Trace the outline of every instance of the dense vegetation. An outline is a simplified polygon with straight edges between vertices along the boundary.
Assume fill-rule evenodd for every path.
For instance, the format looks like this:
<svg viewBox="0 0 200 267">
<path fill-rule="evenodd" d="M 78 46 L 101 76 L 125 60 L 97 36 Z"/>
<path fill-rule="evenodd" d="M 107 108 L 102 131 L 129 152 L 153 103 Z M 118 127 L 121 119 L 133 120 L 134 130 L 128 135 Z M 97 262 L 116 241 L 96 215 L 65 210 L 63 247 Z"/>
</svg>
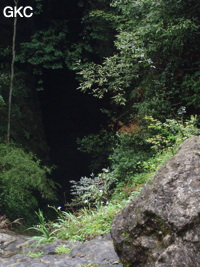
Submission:
<svg viewBox="0 0 200 267">
<path fill-rule="evenodd" d="M 99 133 L 92 133 L 76 141 L 81 152 L 92 154 L 91 177 L 81 177 L 79 181 L 71 181 L 72 202 L 71 207 L 76 210 L 80 208 L 96 208 L 100 214 L 99 221 L 105 221 L 109 224 L 113 215 L 113 202 L 121 208 L 123 201 L 131 195 L 131 191 L 136 192 L 149 178 L 169 152 L 173 153 L 179 143 L 192 134 L 196 134 L 199 123 L 200 97 L 200 2 L 191 0 L 182 0 L 178 1 L 166 0 L 153 1 L 149 0 L 115 0 L 111 1 L 97 0 L 79 1 L 77 8 L 80 14 L 80 24 L 75 38 L 71 34 L 74 29 L 67 21 L 63 10 L 56 6 L 60 16 L 51 18 L 55 1 L 49 1 L 48 9 L 44 0 L 31 0 L 36 12 L 30 23 L 25 20 L 19 20 L 16 42 L 16 52 L 11 124 L 11 143 L 6 144 L 8 109 L 8 97 L 10 89 L 10 67 L 12 55 L 12 41 L 13 21 L 1 19 L 0 26 L 6 37 L 0 44 L 0 159 L 0 213 L 5 214 L 11 219 L 22 217 L 26 218 L 37 209 L 39 200 L 55 198 L 55 185 L 48 177 L 51 168 L 44 166 L 47 151 L 37 99 L 37 90 L 42 90 L 45 70 L 66 68 L 74 71 L 79 82 L 78 90 L 92 95 L 102 100 L 102 112 L 108 116 Z M 66 222 L 77 220 L 69 213 L 60 214 L 60 222 L 53 226 L 59 237 L 71 238 L 69 233 L 63 235 L 62 229 L 67 227 Z M 96 233 L 106 232 L 109 226 L 89 226 L 88 230 L 96 227 Z M 112 215 L 106 215 L 107 222 L 102 214 L 106 214 L 106 207 L 110 210 Z M 75 233 L 81 224 L 80 220 L 73 228 Z M 82 232 L 77 239 L 84 239 Z M 44 216 L 39 212 L 40 219 Z"/>
<path fill-rule="evenodd" d="M 54 210 L 55 214 L 57 215 L 57 219 L 49 221 L 46 220 L 42 211 L 41 210 L 37 213 L 39 224 L 31 228 L 37 235 L 31 238 L 34 241 L 32 249 L 37 248 L 41 243 L 46 244 L 58 238 L 82 241 L 89 240 L 97 235 L 101 235 L 109 232 L 112 221 L 114 217 L 132 198 L 137 197 L 144 184 L 150 182 L 159 168 L 171 157 L 176 153 L 178 147 L 182 141 L 192 135 L 200 133 L 195 126 L 194 128 L 194 117 L 192 120 L 187 122 L 185 126 L 173 120 L 171 120 L 164 124 L 154 120 L 152 124 L 149 127 L 157 131 L 157 134 L 148 140 L 158 152 L 151 157 L 146 161 L 143 162 L 143 167 L 139 172 L 135 171 L 133 175 L 126 180 L 120 181 L 116 179 L 115 172 L 111 172 L 106 169 L 96 177 L 82 177 L 79 182 L 73 181 L 72 192 L 75 196 L 71 205 L 68 206 L 66 211 L 61 210 L 61 206 L 57 208 L 49 206 L 49 208 Z M 77 205 L 80 209 L 76 209 Z"/>
</svg>

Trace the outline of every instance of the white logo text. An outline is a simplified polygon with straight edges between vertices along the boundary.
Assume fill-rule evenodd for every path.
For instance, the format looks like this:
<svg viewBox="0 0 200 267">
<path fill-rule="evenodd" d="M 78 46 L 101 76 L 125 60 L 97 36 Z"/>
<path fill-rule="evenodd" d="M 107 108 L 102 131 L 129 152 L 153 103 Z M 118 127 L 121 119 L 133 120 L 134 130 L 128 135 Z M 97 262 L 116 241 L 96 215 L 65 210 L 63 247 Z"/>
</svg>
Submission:
<svg viewBox="0 0 200 267">
<path fill-rule="evenodd" d="M 17 16 L 29 18 L 32 17 L 33 13 L 33 8 L 30 6 L 23 7 L 23 6 L 17 8 L 17 7 L 6 6 L 3 11 L 4 16 L 8 18 L 11 17 L 17 17 Z"/>
</svg>

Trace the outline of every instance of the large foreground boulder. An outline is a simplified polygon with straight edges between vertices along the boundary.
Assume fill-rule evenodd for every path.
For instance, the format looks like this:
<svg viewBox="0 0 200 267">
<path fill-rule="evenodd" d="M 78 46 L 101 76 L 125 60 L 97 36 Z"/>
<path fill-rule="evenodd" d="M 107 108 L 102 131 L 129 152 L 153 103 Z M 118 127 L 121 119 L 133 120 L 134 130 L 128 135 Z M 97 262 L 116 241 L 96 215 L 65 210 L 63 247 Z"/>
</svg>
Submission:
<svg viewBox="0 0 200 267">
<path fill-rule="evenodd" d="M 112 224 L 111 233 L 114 243 L 115 249 L 124 266 L 139 267 L 200 267 L 200 136 L 192 136 L 181 145 L 177 154 L 163 165 L 151 183 L 144 187 L 139 197 L 135 199 L 120 212 L 115 218 Z"/>
</svg>

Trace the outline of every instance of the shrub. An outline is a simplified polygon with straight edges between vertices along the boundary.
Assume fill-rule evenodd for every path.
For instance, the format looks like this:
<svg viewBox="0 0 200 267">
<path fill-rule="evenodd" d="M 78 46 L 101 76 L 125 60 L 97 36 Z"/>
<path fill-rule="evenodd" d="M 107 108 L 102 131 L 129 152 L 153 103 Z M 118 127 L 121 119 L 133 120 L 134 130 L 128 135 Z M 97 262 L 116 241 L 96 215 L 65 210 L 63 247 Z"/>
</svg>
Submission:
<svg viewBox="0 0 200 267">
<path fill-rule="evenodd" d="M 148 127 L 151 134 L 151 137 L 146 140 L 151 144 L 152 148 L 156 150 L 157 152 L 162 151 L 162 150 L 167 148 L 171 148 L 173 153 L 174 153 L 178 145 L 181 143 L 190 136 L 199 134 L 199 131 L 196 126 L 197 126 L 197 116 L 191 116 L 189 120 L 182 121 L 184 120 L 180 119 L 179 120 L 173 119 L 166 119 L 166 121 L 162 123 L 158 120 L 154 119 L 150 116 L 146 117 L 146 118 L 150 123 Z"/>
<path fill-rule="evenodd" d="M 141 131 L 133 134 L 129 133 L 117 133 L 118 142 L 113 149 L 113 153 L 110 156 L 111 166 L 111 170 L 113 170 L 114 174 L 118 181 L 126 181 L 132 177 L 137 173 L 142 173 L 145 169 L 144 162 L 151 158 L 154 152 L 150 144 L 146 140 L 146 133 L 142 133 Z"/>
<path fill-rule="evenodd" d="M 79 149 L 81 152 L 89 154 L 91 156 L 91 160 L 90 169 L 94 172 L 100 172 L 102 168 L 109 164 L 109 162 L 108 157 L 112 150 L 112 147 L 115 142 L 115 136 L 113 133 L 106 130 L 100 130 L 98 133 L 94 134 L 90 134 L 86 136 L 85 136 L 81 139 L 77 139 L 77 144 L 79 145 Z"/>
<path fill-rule="evenodd" d="M 199 130 L 196 128 L 197 122 L 197 116 L 193 116 L 188 120 L 183 121 L 183 118 L 178 120 L 172 119 L 167 119 L 164 123 L 150 116 L 146 116 L 142 126 L 140 130 L 133 133 L 117 133 L 118 142 L 113 149 L 113 152 L 110 156 L 111 165 L 111 169 L 118 182 L 125 181 L 134 180 L 134 177 L 138 177 L 137 174 L 145 172 L 149 172 L 153 166 L 158 164 L 154 161 L 158 153 L 162 153 L 166 149 L 171 149 L 174 154 L 179 144 L 183 142 L 187 138 L 192 135 L 199 134 Z"/>
<path fill-rule="evenodd" d="M 20 148 L 12 146 L 8 146 L 4 144 L 0 144 L 0 212 L 5 215 L 10 219 L 14 219 L 18 217 L 22 217 L 27 220 L 33 218 L 34 211 L 39 206 L 38 199 L 39 196 L 41 201 L 41 199 L 55 199 L 54 188 L 55 190 L 55 185 L 52 181 L 47 178 L 47 176 L 51 171 L 49 167 L 42 166 L 40 161 L 37 157 L 30 153 L 27 153 Z"/>
<path fill-rule="evenodd" d="M 112 172 L 111 172 L 107 169 L 103 169 L 101 174 L 100 172 L 95 178 L 94 174 L 92 174 L 89 178 L 87 177 L 81 177 L 80 181 L 73 181 L 75 180 L 69 181 L 73 184 L 71 187 L 71 194 L 75 196 L 73 200 L 73 204 L 77 206 L 88 206 L 90 207 L 91 205 L 100 206 L 101 204 L 105 204 L 109 199 L 111 195 L 113 186 L 116 181 L 116 179 Z"/>
</svg>

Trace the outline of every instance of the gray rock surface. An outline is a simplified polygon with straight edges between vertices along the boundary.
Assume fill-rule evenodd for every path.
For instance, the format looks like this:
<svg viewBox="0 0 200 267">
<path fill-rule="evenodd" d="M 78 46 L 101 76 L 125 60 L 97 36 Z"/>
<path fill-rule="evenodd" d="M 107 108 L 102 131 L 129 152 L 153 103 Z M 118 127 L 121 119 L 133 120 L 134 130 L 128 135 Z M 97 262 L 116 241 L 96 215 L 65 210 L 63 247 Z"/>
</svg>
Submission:
<svg viewBox="0 0 200 267">
<path fill-rule="evenodd" d="M 16 266 L 19 267 L 31 267 L 35 266 L 40 267 L 47 266 L 51 267 L 56 266 L 65 267 L 93 267 L 97 266 L 102 267 L 107 267 L 111 266 L 116 267 L 122 267 L 123 265 L 119 263 L 119 259 L 114 249 L 112 240 L 110 234 L 107 234 L 103 236 L 99 236 L 89 241 L 84 242 L 80 242 L 76 241 L 72 242 L 64 240 L 56 240 L 53 242 L 46 245 L 42 245 L 32 252 L 36 253 L 41 251 L 42 255 L 36 258 L 32 256 L 28 256 L 28 254 L 31 250 L 30 246 L 30 242 L 27 241 L 27 237 L 19 236 L 15 235 L 14 238 L 9 234 L 2 234 L 0 237 L 0 244 L 5 244 L 1 246 L 4 251 L 0 258 L 0 267 Z M 69 254 L 56 254 L 56 248 L 61 245 L 72 249 Z M 13 247 L 9 247 L 10 244 L 13 244 Z M 8 242 L 4 243 L 6 239 Z"/>
<path fill-rule="evenodd" d="M 125 266 L 138 267 L 200 267 L 200 136 L 192 136 L 181 145 L 176 155 L 165 163 L 158 172 L 151 183 L 143 188 L 140 195 L 124 208 L 120 213 L 116 215 L 111 228 L 111 235 L 114 241 L 115 250 Z"/>
<path fill-rule="evenodd" d="M 8 231 L 2 232 L 4 231 L 0 232 L 0 256 L 2 255 L 6 256 L 7 255 L 13 255 L 21 251 L 21 246 L 27 242 L 28 238 L 28 237 L 20 235 L 17 235 L 13 232 L 6 230 Z"/>
</svg>

